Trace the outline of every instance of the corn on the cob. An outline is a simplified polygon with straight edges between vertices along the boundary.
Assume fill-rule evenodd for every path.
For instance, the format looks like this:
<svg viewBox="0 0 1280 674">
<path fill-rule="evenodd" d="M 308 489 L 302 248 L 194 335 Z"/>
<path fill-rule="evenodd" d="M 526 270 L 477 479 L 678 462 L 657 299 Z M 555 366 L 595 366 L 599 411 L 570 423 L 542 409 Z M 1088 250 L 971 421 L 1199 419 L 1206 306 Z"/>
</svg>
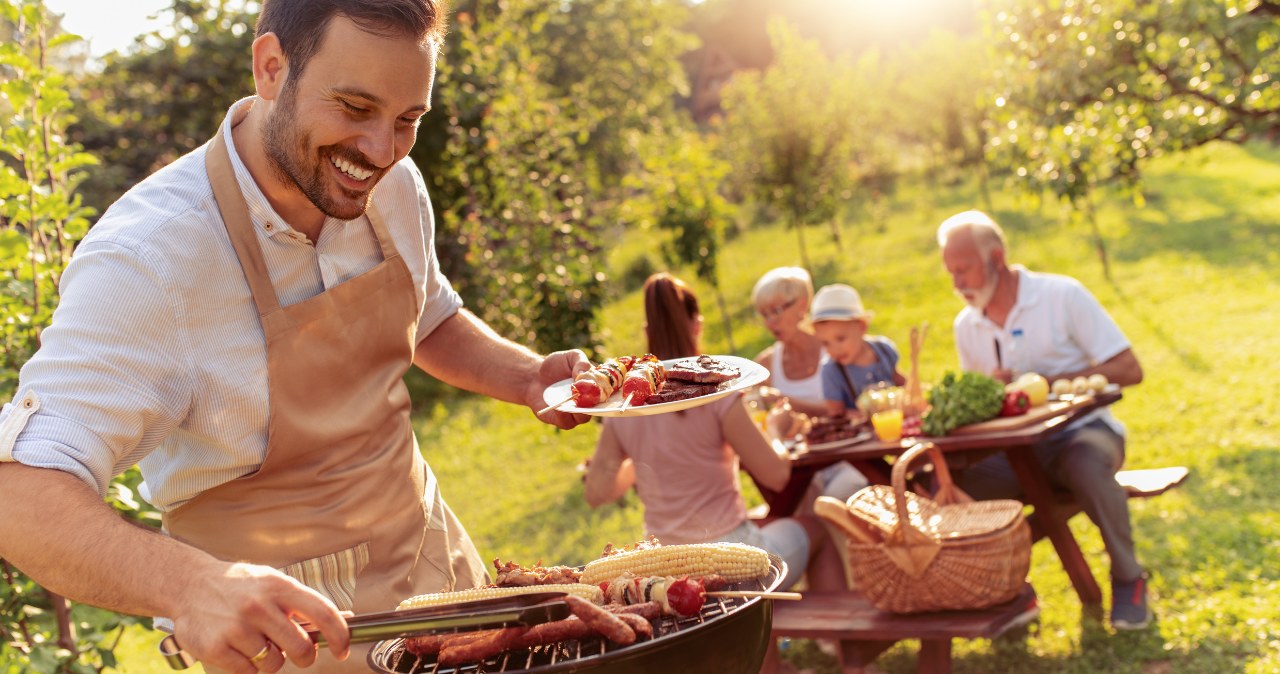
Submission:
<svg viewBox="0 0 1280 674">
<path fill-rule="evenodd" d="M 450 604 L 469 601 L 544 592 L 564 592 L 578 596 L 598 604 L 603 603 L 603 596 L 600 586 L 580 583 L 572 584 L 553 584 L 511 587 L 498 587 L 478 588 L 456 591 L 417 595 L 404 600 L 399 604 L 398 609 L 402 610 Z"/>
<path fill-rule="evenodd" d="M 611 581 L 628 572 L 638 577 L 659 576 L 702 576 L 717 574 L 729 582 L 737 582 L 764 577 L 771 569 L 767 551 L 747 545 L 735 543 L 699 544 L 662 546 L 619 553 L 590 562 L 584 568 L 580 581 L 590 584 Z"/>
</svg>

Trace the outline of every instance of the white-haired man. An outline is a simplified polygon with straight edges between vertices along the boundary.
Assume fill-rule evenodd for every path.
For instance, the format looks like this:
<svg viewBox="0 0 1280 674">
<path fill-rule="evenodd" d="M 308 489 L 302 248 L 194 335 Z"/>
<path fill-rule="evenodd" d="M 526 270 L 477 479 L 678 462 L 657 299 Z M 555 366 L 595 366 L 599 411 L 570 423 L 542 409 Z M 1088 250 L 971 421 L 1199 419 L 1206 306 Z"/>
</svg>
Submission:
<svg viewBox="0 0 1280 674">
<path fill-rule="evenodd" d="M 1081 283 L 1066 276 L 1038 273 L 1007 263 L 1004 232 L 986 213 L 969 210 L 946 219 L 937 232 L 944 263 L 956 291 L 967 303 L 954 320 L 954 333 L 962 370 L 983 372 L 1007 382 L 1013 375 L 1011 363 L 1001 362 L 1001 353 L 1010 354 L 1014 331 L 1021 331 L 1018 348 L 1025 367 L 1052 379 L 1102 374 L 1111 382 L 1124 386 L 1140 383 L 1144 374 L 1127 338 L 1106 311 Z M 1142 629 L 1150 623 L 1144 573 L 1135 556 L 1126 494 L 1113 478 L 1125 459 L 1124 427 L 1104 408 L 1088 415 L 1034 450 L 1055 486 L 1069 490 L 1099 528 L 1111 561 L 1113 600 L 1110 620 L 1115 629 Z M 1022 492 L 1007 459 L 999 454 L 966 470 L 960 485 L 975 498 L 1018 498 Z"/>
</svg>

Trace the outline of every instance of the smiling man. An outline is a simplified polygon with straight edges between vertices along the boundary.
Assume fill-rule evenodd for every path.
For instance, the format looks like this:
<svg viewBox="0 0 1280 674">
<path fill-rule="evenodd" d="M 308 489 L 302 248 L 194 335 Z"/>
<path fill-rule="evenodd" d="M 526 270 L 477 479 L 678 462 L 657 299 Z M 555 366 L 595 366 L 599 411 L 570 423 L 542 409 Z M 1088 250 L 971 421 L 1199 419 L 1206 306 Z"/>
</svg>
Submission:
<svg viewBox="0 0 1280 674">
<path fill-rule="evenodd" d="M 39 351 L 23 369 L 17 397 L 0 416 L 0 555 L 54 591 L 86 603 L 135 614 L 169 617 L 179 643 L 212 670 L 244 673 L 313 666 L 320 671 L 365 671 L 363 654 L 340 661 L 350 646 L 341 612 L 388 610 L 412 594 L 474 586 L 487 580 L 484 567 L 417 448 L 403 376 L 413 364 L 454 385 L 539 410 L 545 386 L 589 367 L 577 350 L 542 356 L 500 338 L 462 306 L 435 259 L 433 214 L 420 171 L 407 158 L 421 117 L 428 112 L 445 11 L 435 0 L 266 0 L 251 53 L 257 95 L 234 103 L 213 140 L 142 182 L 111 207 L 81 244 L 63 277 L 61 303 Z M 101 500 L 111 478 L 136 463 L 142 468 L 145 497 L 163 513 L 165 536 L 128 525 Z M 295 619 L 312 621 L 331 645 L 319 655 Z M 566 429 L 586 419 L 547 411 L 542 420 Z"/>
</svg>

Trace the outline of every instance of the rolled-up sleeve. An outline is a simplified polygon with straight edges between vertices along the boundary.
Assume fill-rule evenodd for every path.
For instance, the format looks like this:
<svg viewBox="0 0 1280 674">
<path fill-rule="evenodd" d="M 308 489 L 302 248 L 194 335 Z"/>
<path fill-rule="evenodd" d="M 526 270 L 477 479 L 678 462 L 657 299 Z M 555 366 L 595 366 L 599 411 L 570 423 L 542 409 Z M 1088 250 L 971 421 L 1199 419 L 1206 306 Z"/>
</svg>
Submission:
<svg viewBox="0 0 1280 674">
<path fill-rule="evenodd" d="M 61 299 L 50 326 L 43 332 L 41 348 L 22 369 L 17 399 L 34 392 L 40 405 L 17 434 L 12 447 L 12 459 L 29 466 L 61 470 L 77 476 L 104 494 L 112 477 L 140 460 L 178 425 L 192 390 L 190 368 L 185 364 L 179 305 L 168 292 L 161 266 L 142 253 L 114 243 L 101 241 L 79 247 L 61 279 Z"/>
</svg>

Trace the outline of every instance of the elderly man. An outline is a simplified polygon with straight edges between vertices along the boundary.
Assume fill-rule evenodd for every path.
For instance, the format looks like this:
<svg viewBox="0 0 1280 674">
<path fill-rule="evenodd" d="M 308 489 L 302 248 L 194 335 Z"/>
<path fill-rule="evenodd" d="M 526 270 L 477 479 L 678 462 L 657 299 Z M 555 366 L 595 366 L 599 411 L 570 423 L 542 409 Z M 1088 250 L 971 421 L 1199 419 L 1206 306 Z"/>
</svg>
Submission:
<svg viewBox="0 0 1280 674">
<path fill-rule="evenodd" d="M 955 339 L 962 369 L 986 373 L 1007 382 L 1015 374 L 1000 359 L 1000 352 L 1009 353 L 1015 331 L 1022 332 L 1018 347 L 1027 369 L 1053 379 L 1102 374 L 1111 382 L 1124 386 L 1138 384 L 1144 373 L 1125 335 L 1098 302 L 1077 280 L 1063 276 L 1039 273 L 1008 264 L 1003 231 L 987 214 L 971 210 L 946 219 L 937 232 L 943 261 L 956 291 L 968 305 L 954 319 Z M 1125 460 L 1125 429 L 1105 408 L 1081 419 L 1035 451 L 1055 486 L 1069 490 L 1100 530 L 1111 561 L 1113 600 L 1110 623 L 1119 630 L 1144 628 L 1152 619 L 1146 596 L 1145 575 L 1135 556 L 1126 494 L 1113 478 Z M 975 499 L 1018 498 L 1021 491 L 1007 459 L 1003 455 L 990 458 L 967 470 L 960 483 Z"/>
</svg>

